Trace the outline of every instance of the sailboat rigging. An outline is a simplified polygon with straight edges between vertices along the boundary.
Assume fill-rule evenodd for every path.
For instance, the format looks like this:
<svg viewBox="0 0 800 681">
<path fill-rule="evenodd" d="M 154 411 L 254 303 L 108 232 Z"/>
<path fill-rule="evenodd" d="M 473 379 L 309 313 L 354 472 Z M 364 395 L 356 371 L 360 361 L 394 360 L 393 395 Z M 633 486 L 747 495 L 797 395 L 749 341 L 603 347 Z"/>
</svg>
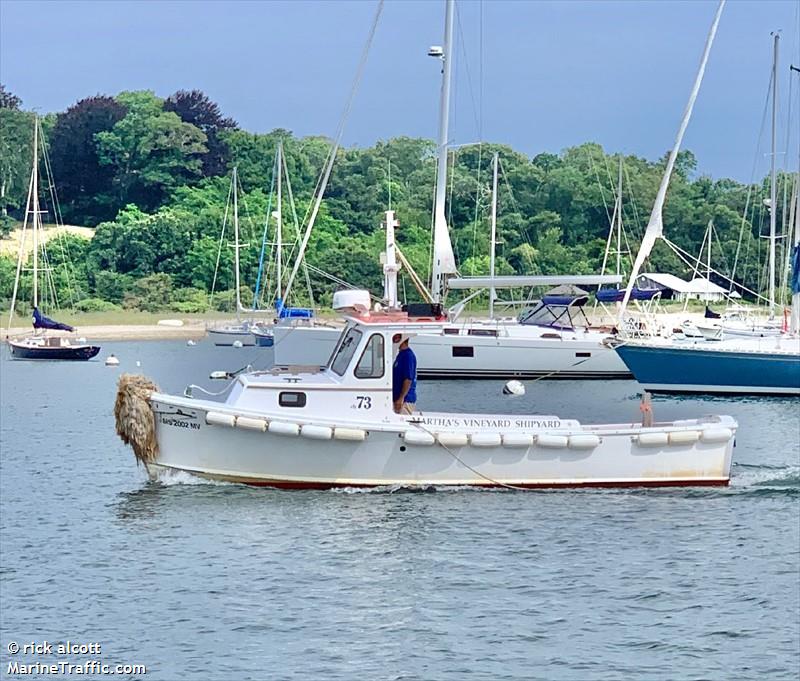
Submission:
<svg viewBox="0 0 800 681">
<path fill-rule="evenodd" d="M 75 332 L 73 327 L 45 316 L 39 308 L 48 298 L 55 309 L 59 303 L 46 248 L 47 241 L 42 220 L 43 211 L 40 206 L 39 155 L 44 146 L 40 136 L 42 132 L 39 118 L 35 115 L 33 127 L 33 141 L 32 168 L 25 214 L 22 228 L 15 279 L 9 315 L 10 328 L 18 300 L 23 271 L 28 258 L 27 243 L 27 232 L 30 228 L 32 240 L 32 287 L 31 294 L 33 335 L 8 340 L 13 359 L 56 360 L 87 360 L 97 356 L 101 347 L 82 343 L 73 343 L 68 337 L 47 335 L 47 331 Z M 50 191 L 54 191 L 51 182 Z"/>
</svg>

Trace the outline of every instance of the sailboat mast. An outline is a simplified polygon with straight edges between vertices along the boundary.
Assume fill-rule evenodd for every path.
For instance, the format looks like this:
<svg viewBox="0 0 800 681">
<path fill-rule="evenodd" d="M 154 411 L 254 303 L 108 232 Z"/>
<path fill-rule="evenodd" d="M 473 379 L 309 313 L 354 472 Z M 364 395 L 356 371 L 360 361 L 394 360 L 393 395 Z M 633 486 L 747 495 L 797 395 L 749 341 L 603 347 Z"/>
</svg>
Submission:
<svg viewBox="0 0 800 681">
<path fill-rule="evenodd" d="M 621 245 L 622 223 L 622 190 L 623 174 L 622 157 L 620 154 L 619 164 L 617 196 L 617 205 L 616 209 L 617 219 L 617 229 L 616 238 L 617 242 L 616 253 L 616 274 L 621 275 Z"/>
<path fill-rule="evenodd" d="M 282 185 L 283 163 L 283 148 L 282 141 L 278 142 L 277 179 L 277 210 L 276 233 L 276 301 L 281 298 L 282 286 Z"/>
<path fill-rule="evenodd" d="M 32 197 L 32 203 L 31 203 L 33 215 L 32 231 L 33 243 L 33 306 L 38 308 L 38 258 L 39 244 L 38 240 L 40 223 L 39 197 L 38 180 L 38 132 L 39 124 L 38 117 L 34 117 L 33 154 Z"/>
<path fill-rule="evenodd" d="M 239 229 L 238 202 L 238 177 L 237 168 L 233 167 L 233 194 L 234 216 L 234 232 L 235 290 L 236 314 L 238 319 L 241 308 L 240 287 L 240 267 L 239 250 L 240 246 Z"/>
<path fill-rule="evenodd" d="M 495 274 L 496 240 L 497 195 L 498 183 L 498 174 L 499 156 L 496 151 L 493 156 L 492 166 L 493 170 L 491 213 L 491 240 L 490 263 L 490 277 L 494 281 Z M 490 318 L 494 318 L 494 304 L 496 293 L 496 289 L 492 285 L 489 295 L 489 314 Z"/>
<path fill-rule="evenodd" d="M 778 63 L 779 35 L 776 31 L 773 35 L 774 39 L 772 78 L 772 120 L 771 143 L 771 177 L 770 200 L 769 270 L 769 302 L 770 316 L 774 316 L 775 310 L 775 256 L 776 234 L 777 202 L 776 159 L 777 104 L 778 78 L 777 79 Z"/>
<path fill-rule="evenodd" d="M 441 57 L 443 61 L 439 125 L 437 172 L 434 212 L 434 237 L 432 271 L 432 298 L 435 303 L 441 302 L 444 296 L 444 274 L 455 272 L 455 265 L 445 212 L 445 206 L 447 179 L 449 120 L 454 12 L 454 0 L 446 0 L 446 13 L 443 51 Z"/>
<path fill-rule="evenodd" d="M 710 290 L 711 260 L 712 238 L 713 220 L 709 220 L 708 227 L 708 241 L 707 264 L 707 274 L 706 278 L 707 282 L 706 286 L 707 292 L 707 298 L 706 302 L 708 302 L 710 298 Z"/>
<path fill-rule="evenodd" d="M 657 239 L 663 236 L 663 210 L 670 179 L 680 147 L 696 101 L 722 13 L 726 0 L 720 0 L 712 25 L 707 38 L 700 64 L 673 147 L 668 158 L 667 163 L 642 242 L 633 266 L 619 311 L 619 319 L 621 323 L 634 286 L 644 261 L 649 255 Z"/>
</svg>

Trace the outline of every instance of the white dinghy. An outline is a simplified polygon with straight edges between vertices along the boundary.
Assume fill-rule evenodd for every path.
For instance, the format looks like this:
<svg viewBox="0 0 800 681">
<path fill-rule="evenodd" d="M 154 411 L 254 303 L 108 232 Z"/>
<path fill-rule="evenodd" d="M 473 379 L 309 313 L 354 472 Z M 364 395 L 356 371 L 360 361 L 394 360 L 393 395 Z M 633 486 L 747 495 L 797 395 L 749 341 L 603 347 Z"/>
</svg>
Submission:
<svg viewBox="0 0 800 681">
<path fill-rule="evenodd" d="M 391 367 L 397 348 L 392 341 L 396 334 L 413 337 L 432 322 L 395 312 L 370 312 L 362 305 L 351 308 L 335 350 L 326 367 L 282 367 L 236 375 L 226 402 L 192 398 L 190 389 L 184 396 L 163 395 L 141 377 L 122 376 L 116 406 L 117 430 L 154 478 L 164 471 L 184 471 L 210 479 L 284 488 L 310 488 L 441 485 L 528 488 L 536 487 L 727 485 L 737 423 L 725 415 L 646 425 L 635 423 L 584 426 L 576 420 L 550 415 L 501 415 L 424 412 L 397 414 L 393 411 Z M 645 423 L 651 420 L 648 404 L 644 405 Z"/>
</svg>

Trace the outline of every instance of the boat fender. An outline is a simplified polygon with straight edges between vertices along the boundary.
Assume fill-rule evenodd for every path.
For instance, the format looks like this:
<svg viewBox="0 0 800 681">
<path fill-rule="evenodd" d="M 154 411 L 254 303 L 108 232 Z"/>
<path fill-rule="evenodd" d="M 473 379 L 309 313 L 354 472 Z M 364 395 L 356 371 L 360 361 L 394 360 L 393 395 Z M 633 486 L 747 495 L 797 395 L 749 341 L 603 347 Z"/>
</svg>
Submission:
<svg viewBox="0 0 800 681">
<path fill-rule="evenodd" d="M 568 444 L 568 437 L 566 436 L 549 434 L 545 434 L 537 435 L 536 439 L 536 443 L 539 447 L 546 448 L 566 448 Z"/>
<path fill-rule="evenodd" d="M 301 429 L 301 435 L 306 438 L 318 440 L 330 440 L 333 435 L 333 431 L 332 427 L 311 425 L 303 425 Z"/>
<path fill-rule="evenodd" d="M 336 426 L 334 430 L 334 439 L 346 441 L 355 441 L 357 442 L 364 441 L 366 437 L 366 431 L 362 429 L 348 428 L 340 427 Z"/>
<path fill-rule="evenodd" d="M 529 434 L 513 433 L 502 434 L 502 443 L 504 447 L 519 448 L 529 448 L 533 443 L 533 436 Z"/>
<path fill-rule="evenodd" d="M 236 417 L 236 427 L 247 430 L 251 430 L 259 432 L 265 432 L 267 429 L 267 420 L 252 418 L 241 416 Z"/>
<path fill-rule="evenodd" d="M 145 464 L 154 462 L 158 455 L 158 443 L 155 434 L 156 427 L 155 418 L 150 401 L 152 393 L 159 391 L 158 386 L 145 376 L 125 373 L 120 376 L 114 410 L 116 431 L 123 442 L 132 446 L 137 462 Z"/>
<path fill-rule="evenodd" d="M 468 438 L 467 434 L 461 433 L 450 433 L 446 432 L 437 434 L 437 439 L 440 444 L 446 447 L 461 447 L 466 446 L 468 442 Z"/>
<path fill-rule="evenodd" d="M 648 432 L 646 433 L 642 433 L 637 436 L 634 436 L 634 441 L 638 443 L 639 446 L 644 447 L 660 447 L 668 445 L 669 439 L 668 434 L 664 432 Z"/>
<path fill-rule="evenodd" d="M 500 433 L 474 433 L 469 436 L 470 443 L 473 447 L 482 448 L 488 448 L 499 447 L 502 443 L 502 439 Z"/>
<path fill-rule="evenodd" d="M 709 428 L 702 431 L 701 440 L 706 443 L 720 443 L 729 441 L 733 436 L 732 430 L 728 428 Z"/>
<path fill-rule="evenodd" d="M 692 431 L 677 431 L 669 433 L 669 443 L 673 445 L 683 445 L 692 444 L 698 441 L 700 434 L 698 431 L 690 430 Z"/>
<path fill-rule="evenodd" d="M 568 445 L 570 449 L 587 450 L 594 449 L 600 445 L 601 440 L 599 436 L 592 434 L 580 434 L 578 435 L 573 435 L 569 436 Z"/>
<path fill-rule="evenodd" d="M 428 432 L 414 429 L 406 431 L 403 436 L 404 442 L 411 445 L 429 446 L 434 444 L 435 440 L 434 436 Z"/>
<path fill-rule="evenodd" d="M 272 434 L 291 436 L 297 436 L 300 430 L 299 425 L 295 423 L 291 423 L 275 421 L 271 421 L 268 425 L 268 432 Z"/>
<path fill-rule="evenodd" d="M 234 415 L 216 412 L 207 412 L 205 420 L 207 425 L 234 427 L 237 418 Z"/>
</svg>

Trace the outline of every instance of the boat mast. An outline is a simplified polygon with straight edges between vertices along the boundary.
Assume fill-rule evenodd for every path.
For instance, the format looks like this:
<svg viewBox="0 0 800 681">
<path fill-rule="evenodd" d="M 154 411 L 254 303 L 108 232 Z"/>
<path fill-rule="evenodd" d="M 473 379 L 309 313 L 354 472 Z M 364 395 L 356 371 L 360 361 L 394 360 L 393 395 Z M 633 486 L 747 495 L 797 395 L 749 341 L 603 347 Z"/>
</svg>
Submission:
<svg viewBox="0 0 800 681">
<path fill-rule="evenodd" d="M 238 183 L 237 168 L 233 167 L 233 195 L 234 217 L 234 229 L 235 273 L 235 291 L 236 311 L 237 321 L 239 318 L 241 308 L 240 289 L 240 271 L 239 250 L 240 246 L 239 233 L 238 204 Z"/>
<path fill-rule="evenodd" d="M 617 215 L 617 231 L 616 238 L 617 242 L 616 255 L 616 274 L 621 276 L 621 246 L 622 224 L 622 188 L 623 176 L 622 155 L 620 155 L 619 162 L 617 201 L 616 211 Z"/>
<path fill-rule="evenodd" d="M 493 281 L 495 276 L 496 227 L 497 205 L 498 171 L 499 156 L 496 151 L 493 156 L 492 166 L 493 170 L 491 213 L 491 241 L 490 264 L 490 276 Z M 490 286 L 489 311 L 489 317 L 494 319 L 494 303 L 496 295 L 496 288 Z"/>
<path fill-rule="evenodd" d="M 397 255 L 395 239 L 395 229 L 398 225 L 394 210 L 386 210 L 385 217 L 386 247 L 383 260 L 384 282 L 384 297 L 387 305 L 390 310 L 396 310 L 400 308 L 398 297 L 397 275 L 401 265 L 397 262 Z"/>
<path fill-rule="evenodd" d="M 283 145 L 281 140 L 278 144 L 277 155 L 278 155 L 277 164 L 277 197 L 276 245 L 276 302 L 281 300 L 282 286 L 282 186 L 281 182 L 283 169 L 282 165 L 283 161 Z"/>
<path fill-rule="evenodd" d="M 778 65 L 779 33 L 773 33 L 774 40 L 772 78 L 772 120 L 771 143 L 771 180 L 770 197 L 769 276 L 769 304 L 770 316 L 773 317 L 775 312 L 775 256 L 776 234 L 777 200 L 776 163 L 777 98 L 778 82 L 777 73 Z"/>
<path fill-rule="evenodd" d="M 431 48 L 428 54 L 442 58 L 442 81 L 440 102 L 437 171 L 434 213 L 434 239 L 432 259 L 432 279 L 431 292 L 434 303 L 443 302 L 445 284 L 444 275 L 456 271 L 455 262 L 446 219 L 445 210 L 447 179 L 448 146 L 452 56 L 452 42 L 454 15 L 454 0 L 446 0 L 444 44 L 442 49 Z"/>
<path fill-rule="evenodd" d="M 657 239 L 663 236 L 663 208 L 669 183 L 676 159 L 697 98 L 721 16 L 726 0 L 720 0 L 712 25 L 707 38 L 700 64 L 673 147 L 670 153 L 643 239 L 638 253 L 634 262 L 619 312 L 619 321 L 622 322 L 631 293 L 644 261 L 649 255 Z"/>
<path fill-rule="evenodd" d="M 708 241 L 707 264 L 707 274 L 706 278 L 707 282 L 706 287 L 706 291 L 707 295 L 706 304 L 710 301 L 710 290 L 711 260 L 712 238 L 713 220 L 709 220 L 708 227 Z"/>
<path fill-rule="evenodd" d="M 38 257 L 39 243 L 38 241 L 40 220 L 38 188 L 38 131 L 39 125 L 38 116 L 34 116 L 33 154 L 32 195 L 33 228 L 32 232 L 33 242 L 33 304 L 34 308 L 38 307 Z"/>
</svg>

